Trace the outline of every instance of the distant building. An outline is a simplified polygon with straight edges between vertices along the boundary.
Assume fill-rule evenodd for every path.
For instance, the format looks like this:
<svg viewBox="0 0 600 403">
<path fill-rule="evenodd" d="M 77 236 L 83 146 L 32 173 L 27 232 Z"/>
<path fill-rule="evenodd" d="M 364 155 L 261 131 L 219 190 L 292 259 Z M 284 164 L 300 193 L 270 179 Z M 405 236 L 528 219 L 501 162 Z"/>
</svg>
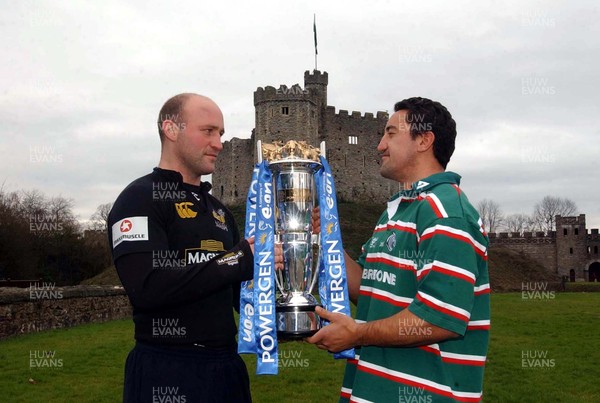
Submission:
<svg viewBox="0 0 600 403">
<path fill-rule="evenodd" d="M 600 281 L 600 257 L 599 253 L 600 241 L 598 229 L 591 229 L 589 233 L 586 227 L 585 214 L 581 214 L 577 217 L 566 217 L 556 216 L 556 230 L 549 233 L 539 232 L 510 233 L 488 234 L 490 239 L 490 247 L 500 246 L 523 253 L 536 260 L 550 272 L 569 277 L 571 281 Z"/>
<path fill-rule="evenodd" d="M 382 178 L 379 172 L 379 157 L 376 148 L 381 138 L 388 116 L 386 112 L 369 113 L 351 112 L 340 110 L 337 114 L 334 106 L 327 106 L 328 73 L 316 70 L 304 72 L 304 89 L 297 84 L 290 87 L 282 85 L 277 89 L 271 86 L 259 88 L 254 92 L 255 126 L 250 139 L 234 138 L 230 141 L 225 142 L 212 178 L 213 194 L 228 205 L 244 204 L 250 183 L 252 169 L 256 161 L 256 140 L 269 143 L 278 140 L 285 142 L 289 140 L 304 141 L 318 147 L 321 141 L 326 141 L 327 159 L 332 169 L 339 201 L 386 203 L 389 197 L 398 191 L 398 186 L 395 182 Z"/>
</svg>

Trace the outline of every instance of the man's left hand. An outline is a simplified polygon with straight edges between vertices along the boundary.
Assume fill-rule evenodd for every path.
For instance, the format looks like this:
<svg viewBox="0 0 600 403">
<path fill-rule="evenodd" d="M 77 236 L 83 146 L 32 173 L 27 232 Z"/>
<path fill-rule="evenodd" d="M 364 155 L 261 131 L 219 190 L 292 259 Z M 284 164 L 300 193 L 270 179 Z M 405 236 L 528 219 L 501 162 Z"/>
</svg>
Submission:
<svg viewBox="0 0 600 403">
<path fill-rule="evenodd" d="M 310 343 L 314 344 L 320 349 L 326 350 L 330 352 L 339 352 L 360 345 L 360 325 L 356 323 L 354 319 L 343 314 L 330 312 L 320 307 L 316 307 L 316 312 L 320 317 L 330 322 L 330 324 L 324 327 L 311 337 L 304 340 Z"/>
</svg>

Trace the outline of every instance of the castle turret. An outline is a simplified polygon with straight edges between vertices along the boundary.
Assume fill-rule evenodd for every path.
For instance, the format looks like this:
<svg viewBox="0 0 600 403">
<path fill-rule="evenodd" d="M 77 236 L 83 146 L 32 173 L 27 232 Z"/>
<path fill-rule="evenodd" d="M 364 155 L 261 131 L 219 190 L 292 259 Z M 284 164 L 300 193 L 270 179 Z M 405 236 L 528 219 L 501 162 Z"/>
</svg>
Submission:
<svg viewBox="0 0 600 403">
<path fill-rule="evenodd" d="M 290 140 L 303 140 L 314 146 L 319 146 L 319 125 L 321 106 L 321 94 L 302 88 L 297 84 L 289 88 L 285 84 L 276 89 L 271 86 L 257 89 L 254 94 L 256 139 L 270 143 L 276 140 L 286 142 Z"/>
<path fill-rule="evenodd" d="M 585 277 L 583 271 L 588 258 L 586 221 L 585 214 L 581 214 L 577 217 L 563 217 L 559 215 L 556 216 L 556 234 L 557 264 L 558 274 L 577 278 L 578 279 Z"/>
<path fill-rule="evenodd" d="M 311 73 L 307 70 L 304 74 L 304 85 L 306 89 L 317 95 L 319 102 L 319 108 L 322 109 L 326 108 L 327 104 L 327 95 L 328 77 L 328 73 L 326 72 L 321 73 L 319 70 L 315 70 Z"/>
</svg>

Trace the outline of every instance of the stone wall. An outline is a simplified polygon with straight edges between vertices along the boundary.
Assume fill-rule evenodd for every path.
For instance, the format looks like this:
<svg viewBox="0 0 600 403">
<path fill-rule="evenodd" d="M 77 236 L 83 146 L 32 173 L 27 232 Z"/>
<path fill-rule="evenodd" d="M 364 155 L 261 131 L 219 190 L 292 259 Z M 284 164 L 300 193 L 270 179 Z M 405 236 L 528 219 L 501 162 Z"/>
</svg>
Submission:
<svg viewBox="0 0 600 403">
<path fill-rule="evenodd" d="M 502 246 L 506 248 L 517 252 L 521 252 L 538 262 L 550 272 L 557 273 L 556 239 L 552 232 L 548 237 L 542 233 L 537 233 L 525 232 L 522 237 L 519 233 L 503 233 L 496 234 L 492 233 L 488 234 L 490 241 L 490 248 L 497 246 Z"/>
<path fill-rule="evenodd" d="M 327 159 L 333 172 L 338 197 L 338 201 L 385 203 L 398 189 L 397 183 L 381 177 L 379 170 L 379 158 L 377 146 L 382 136 L 387 120 L 387 114 L 379 111 L 375 117 L 372 113 L 365 113 L 364 116 L 355 111 L 350 114 L 345 110 L 341 110 L 337 114 L 334 107 L 328 106 L 324 118 L 325 125 L 324 129 L 327 148 Z"/>
<path fill-rule="evenodd" d="M 232 140 L 223 143 L 223 149 L 218 158 L 212 180 L 213 186 L 212 194 L 227 205 L 245 204 L 245 199 L 247 195 L 255 161 L 254 152 L 255 143 L 254 138 L 246 139 L 233 138 Z"/>
<path fill-rule="evenodd" d="M 86 323 L 104 322 L 118 319 L 131 318 L 132 312 L 130 303 L 122 287 L 104 286 L 89 286 L 55 287 L 50 284 L 41 283 L 28 288 L 0 288 L 0 339 L 29 333 L 74 326 Z"/>
</svg>

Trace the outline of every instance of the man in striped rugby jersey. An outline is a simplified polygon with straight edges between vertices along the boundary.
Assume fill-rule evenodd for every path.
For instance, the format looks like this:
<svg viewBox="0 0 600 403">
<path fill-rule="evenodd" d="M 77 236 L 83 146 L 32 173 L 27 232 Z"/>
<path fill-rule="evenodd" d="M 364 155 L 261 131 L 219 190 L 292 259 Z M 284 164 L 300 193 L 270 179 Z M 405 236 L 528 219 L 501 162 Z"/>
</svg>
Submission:
<svg viewBox="0 0 600 403">
<path fill-rule="evenodd" d="M 363 246 L 363 253 L 356 262 L 346 255 L 346 261 L 350 298 L 357 304 L 356 319 L 321 309 L 317 312 L 332 323 L 307 340 L 322 349 L 335 352 L 356 346 L 357 357 L 347 363 L 340 401 L 365 402 L 413 401 L 434 402 L 476 402 L 481 400 L 484 368 L 489 340 L 490 315 L 487 258 L 488 239 L 478 214 L 459 187 L 460 176 L 445 169 L 455 148 L 456 124 L 448 110 L 438 102 L 423 98 L 409 98 L 396 104 L 378 147 L 382 159 L 380 169 L 381 175 L 399 182 L 402 190 L 392 197 L 377 224 L 371 237 Z"/>
</svg>

